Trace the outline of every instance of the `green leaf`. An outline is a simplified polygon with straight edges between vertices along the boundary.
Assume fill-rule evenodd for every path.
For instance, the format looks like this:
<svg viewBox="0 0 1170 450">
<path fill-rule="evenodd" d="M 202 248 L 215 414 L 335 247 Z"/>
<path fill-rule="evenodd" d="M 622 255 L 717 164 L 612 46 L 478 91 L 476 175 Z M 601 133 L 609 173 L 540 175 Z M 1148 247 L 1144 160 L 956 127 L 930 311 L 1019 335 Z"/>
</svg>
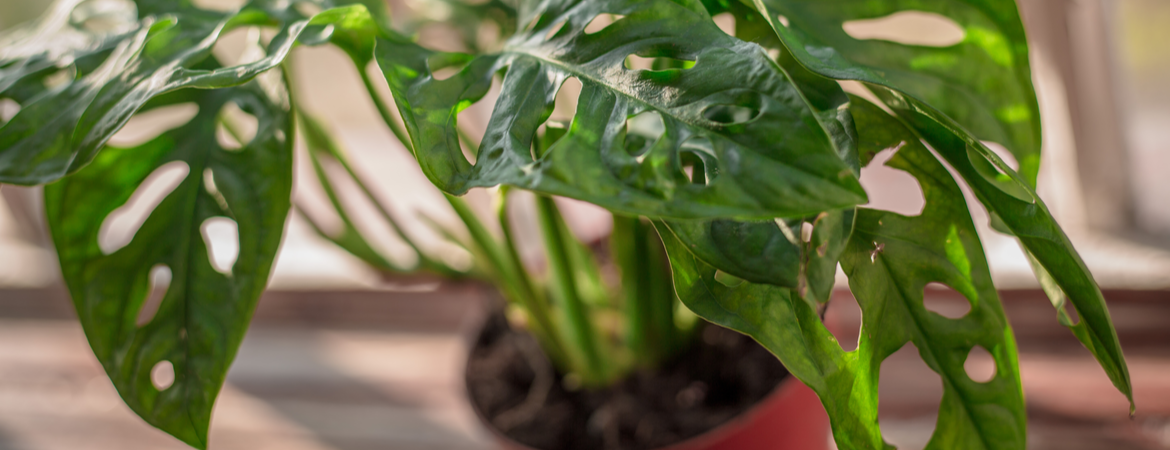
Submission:
<svg viewBox="0 0 1170 450">
<path fill-rule="evenodd" d="M 292 126 L 289 116 L 254 83 L 242 87 L 208 91 L 184 90 L 155 100 L 159 104 L 177 101 L 195 101 L 200 113 L 190 122 L 135 148 L 107 148 L 85 169 L 45 189 L 46 212 L 61 263 L 62 273 L 91 346 L 127 405 L 149 423 L 198 448 L 206 448 L 208 426 L 213 403 L 246 330 L 257 301 L 266 284 L 290 206 L 292 175 Z M 190 169 L 184 180 L 152 211 L 128 245 L 106 255 L 99 246 L 98 238 L 104 219 L 129 201 L 144 180 L 160 166 L 180 161 Z M 211 217 L 231 218 L 238 227 L 238 258 L 229 273 L 218 272 L 211 263 L 202 228 Z M 256 138 L 239 150 L 224 150 L 214 135 L 221 108 L 231 101 L 258 119 Z M 173 277 L 154 318 L 141 327 L 135 322 L 150 291 L 149 275 L 156 265 L 166 265 Z M 160 391 L 152 384 L 151 371 L 160 361 L 169 361 L 174 367 L 174 384 Z"/>
<path fill-rule="evenodd" d="M 220 13 L 200 10 L 184 2 L 139 0 L 137 21 L 132 3 L 117 12 L 125 20 L 109 31 L 98 32 L 86 27 L 90 19 L 110 12 L 95 8 L 76 7 L 78 0 L 60 1 L 41 22 L 5 34 L 0 40 L 0 98 L 14 99 L 22 106 L 18 114 L 0 128 L 0 182 L 31 185 L 51 182 L 75 172 L 92 160 L 105 143 L 152 97 L 184 88 L 214 89 L 241 85 L 280 64 L 310 23 L 288 3 L 254 2 L 237 13 Z M 234 28 L 254 25 L 279 26 L 262 59 L 223 68 L 206 62 L 218 38 Z M 315 34 L 331 29 L 325 23 L 312 28 Z"/>
<path fill-rule="evenodd" d="M 377 56 L 414 143 L 416 156 L 429 179 L 448 193 L 461 194 L 471 188 L 508 184 L 544 193 L 585 200 L 622 213 L 655 217 L 756 219 L 804 216 L 865 202 L 864 193 L 851 170 L 835 152 L 837 128 L 829 126 L 762 47 L 729 37 L 716 27 L 701 4 L 695 1 L 613 1 L 524 3 L 519 23 L 534 23 L 514 36 L 501 54 L 477 57 L 452 78 L 436 80 L 428 63 L 444 56 L 412 45 L 377 45 Z M 486 95 L 495 74 L 506 69 L 503 86 L 474 165 L 465 158 L 458 142 L 457 114 Z M 583 85 L 575 117 L 567 134 L 543 154 L 533 154 L 533 142 L 551 111 L 560 85 L 573 76 Z M 629 55 L 694 61 L 693 67 L 656 70 L 630 70 L 623 65 Z M 627 120 L 646 111 L 660 116 L 662 135 L 643 137 L 627 129 Z M 584 28 L 602 12 L 626 16 L 595 34 L 585 34 Z M 687 177 L 682 163 L 688 158 L 700 160 L 703 177 Z"/>
<path fill-rule="evenodd" d="M 995 220 L 1016 236 L 1030 258 L 1034 260 L 1037 276 L 1057 307 L 1060 321 L 1091 351 L 1119 391 L 1127 397 L 1134 409 L 1131 380 L 1120 344 L 1102 293 L 1069 239 L 1057 223 L 1045 205 L 1025 181 L 993 152 L 953 121 L 938 111 L 910 97 L 903 96 L 894 91 L 877 89 L 877 93 L 885 103 L 943 157 L 965 181 Z M 1082 322 L 1074 325 L 1063 309 L 1065 295 L 1072 302 Z"/>
<path fill-rule="evenodd" d="M 854 209 L 825 212 L 812 217 L 771 221 L 741 222 L 726 220 L 700 221 L 667 221 L 666 226 L 699 259 L 733 276 L 756 283 L 770 284 L 797 290 L 805 298 L 821 303 L 828 301 L 834 284 L 838 260 L 852 231 Z"/>
<path fill-rule="evenodd" d="M 1020 173 L 1030 186 L 1034 186 L 1040 162 L 1040 116 L 1031 77 L 1026 36 L 1015 1 L 1008 0 L 753 0 L 792 55 L 813 72 L 833 79 L 856 80 L 892 88 L 933 106 L 982 139 L 1000 143 L 1010 150 L 1020 164 Z M 961 43 L 943 47 L 909 45 L 882 40 L 857 40 L 844 31 L 843 25 L 850 21 L 882 18 L 898 13 L 910 11 L 937 14 L 953 21 L 965 33 Z"/>
<path fill-rule="evenodd" d="M 747 282 L 729 287 L 716 279 L 716 268 L 703 262 L 661 224 L 659 229 L 667 243 L 679 298 L 695 313 L 711 321 L 749 334 L 778 356 L 794 375 L 817 392 L 830 416 L 839 448 L 886 449 L 877 421 L 878 383 L 881 361 L 907 343 L 913 343 L 928 366 L 942 376 L 944 393 L 936 429 L 928 448 L 1022 449 L 1025 445 L 1025 414 L 1014 339 L 991 280 L 983 252 L 960 190 L 947 171 L 921 143 L 894 119 L 863 99 L 854 99 L 853 111 L 861 138 L 900 150 L 887 164 L 917 177 L 928 201 L 922 215 L 914 218 L 865 208 L 858 209 L 853 234 L 841 261 L 864 316 L 857 350 L 845 352 L 820 321 L 815 308 L 788 289 Z M 972 311 L 961 319 L 948 319 L 927 310 L 923 304 L 923 288 L 932 281 L 949 285 L 971 301 Z M 975 345 L 985 347 L 994 357 L 998 372 L 988 383 L 977 383 L 968 377 L 962 365 Z"/>
<path fill-rule="evenodd" d="M 1016 235 L 1027 252 L 1046 270 L 1036 272 L 1043 283 L 1060 289 L 1072 302 L 1084 322 L 1073 327 L 1074 334 L 1093 353 L 1117 388 L 1130 399 L 1132 409 L 1132 387 L 1122 351 L 1100 290 L 1069 240 L 1034 191 L 1039 164 L 1040 118 L 1031 82 L 1026 39 L 1015 3 L 1008 0 L 953 0 L 926 2 L 911 0 L 862 1 L 753 0 L 758 10 L 763 11 L 783 44 L 802 65 L 827 78 L 861 80 L 958 171 L 1003 230 Z M 967 32 L 963 43 L 943 48 L 909 46 L 883 41 L 860 41 L 848 36 L 840 27 L 845 21 L 875 18 L 909 10 L 935 13 L 950 18 Z M 979 140 L 997 141 L 1008 148 L 1019 163 L 1018 175 Z M 1063 305 L 1063 296 L 1050 288 L 1054 304 Z M 786 27 L 779 20 L 780 14 L 790 23 Z"/>
</svg>

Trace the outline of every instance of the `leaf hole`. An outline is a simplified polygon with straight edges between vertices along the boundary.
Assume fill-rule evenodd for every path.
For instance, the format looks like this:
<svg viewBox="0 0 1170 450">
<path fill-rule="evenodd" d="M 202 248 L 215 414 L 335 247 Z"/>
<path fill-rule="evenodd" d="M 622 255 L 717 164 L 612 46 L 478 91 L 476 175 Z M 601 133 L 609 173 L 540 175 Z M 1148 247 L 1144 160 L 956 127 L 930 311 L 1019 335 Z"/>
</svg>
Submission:
<svg viewBox="0 0 1170 450">
<path fill-rule="evenodd" d="M 554 102 L 554 108 L 549 120 L 564 122 L 571 122 L 576 113 L 577 107 L 583 86 L 579 79 L 575 77 L 568 77 L 561 85 L 557 92 Z"/>
<path fill-rule="evenodd" d="M 708 120 L 725 125 L 740 124 L 748 122 L 759 116 L 761 110 L 749 106 L 725 104 L 708 105 L 703 112 L 703 116 Z"/>
<path fill-rule="evenodd" d="M 172 161 L 157 168 L 141 183 L 125 204 L 114 210 L 103 221 L 98 232 L 98 245 L 103 254 L 110 255 L 129 244 L 139 229 L 162 201 L 179 186 L 189 173 L 189 166 L 183 161 Z"/>
<path fill-rule="evenodd" d="M 176 377 L 173 364 L 169 361 L 164 360 L 155 364 L 151 370 L 150 375 L 152 384 L 158 391 L 163 391 L 169 388 L 174 384 Z"/>
<path fill-rule="evenodd" d="M 721 284 L 727 287 L 731 287 L 733 288 L 743 284 L 745 280 L 730 274 L 724 272 L 718 269 L 715 274 L 714 279 Z"/>
<path fill-rule="evenodd" d="M 985 348 L 977 345 L 970 350 L 964 363 L 964 369 L 968 376 L 973 381 L 980 383 L 986 383 L 991 381 L 995 378 L 997 371 L 997 367 L 996 362 L 992 354 Z"/>
<path fill-rule="evenodd" d="M 42 82 L 45 88 L 49 90 L 54 90 L 66 86 L 75 79 L 77 71 L 75 66 L 70 65 L 51 74 L 43 78 Z"/>
<path fill-rule="evenodd" d="M 1003 145 L 992 141 L 982 141 L 985 147 L 992 151 L 1000 160 L 1014 171 L 1019 171 L 1019 165 L 1014 155 Z"/>
<path fill-rule="evenodd" d="M 632 156 L 639 159 L 645 156 L 653 145 L 665 134 L 665 126 L 660 114 L 655 111 L 645 111 L 629 117 L 626 122 L 625 150 Z"/>
<path fill-rule="evenodd" d="M 858 346 L 862 321 L 862 312 L 855 298 L 846 291 L 842 291 L 842 295 L 833 295 L 826 308 L 824 322 L 827 328 L 837 341 L 842 350 L 849 352 L 856 350 Z M 786 229 L 787 225 L 778 223 L 782 230 Z"/>
<path fill-rule="evenodd" d="M 259 127 L 259 121 L 255 116 L 246 112 L 233 101 L 226 103 L 220 112 L 217 122 L 217 128 L 216 137 L 219 144 L 224 150 L 237 151 L 247 147 L 256 137 Z"/>
<path fill-rule="evenodd" d="M 598 33 L 615 23 L 625 18 L 627 16 L 605 13 L 596 16 L 588 23 L 584 29 L 585 34 L 589 35 Z"/>
<path fill-rule="evenodd" d="M 226 217 L 218 216 L 206 219 L 200 226 L 202 236 L 207 249 L 209 261 L 214 270 L 222 274 L 231 275 L 233 267 L 239 255 L 239 242 L 238 223 Z"/>
<path fill-rule="evenodd" d="M 155 108 L 136 114 L 115 134 L 107 141 L 111 146 L 127 148 L 137 147 L 151 141 L 164 132 L 177 128 L 191 121 L 199 113 L 199 108 L 194 102 L 188 102 Z"/>
<path fill-rule="evenodd" d="M 887 166 L 886 162 L 890 160 L 901 147 L 880 151 L 867 166 L 862 168 L 860 180 L 863 188 L 867 192 L 870 202 L 864 205 L 868 208 L 888 211 L 907 216 L 919 216 L 927 204 L 920 183 L 909 173 Z"/>
<path fill-rule="evenodd" d="M 843 22 L 842 28 L 849 36 L 859 40 L 881 40 L 916 46 L 949 47 L 960 43 L 965 39 L 966 31 L 953 20 L 940 14 L 918 11 L 902 11 L 884 17 Z"/>
<path fill-rule="evenodd" d="M 689 70 L 695 66 L 695 61 L 662 56 L 650 57 L 645 57 L 630 53 L 624 61 L 624 68 L 631 70 L 660 71 L 674 70 Z"/>
<path fill-rule="evenodd" d="M 545 36 L 545 41 L 551 40 L 559 33 L 563 30 L 568 21 L 561 21 L 551 26 Z"/>
<path fill-rule="evenodd" d="M 944 388 L 941 377 L 924 362 L 919 351 L 913 343 L 906 343 L 903 347 L 882 361 L 879 376 L 878 399 L 899 399 L 895 402 L 878 400 L 878 417 L 880 429 L 885 438 L 899 449 L 925 449 L 931 437 L 931 432 L 938 419 L 939 409 L 944 392 Z"/>
<path fill-rule="evenodd" d="M 786 16 L 782 15 L 777 15 L 777 20 L 782 26 L 786 27 L 786 28 L 790 26 L 790 22 L 788 18 Z"/>
<path fill-rule="evenodd" d="M 486 132 L 487 126 L 502 89 L 502 78 L 507 69 L 501 69 L 492 79 L 492 83 L 486 95 L 460 111 L 456 117 L 456 125 L 463 136 L 459 140 L 462 152 L 466 160 L 473 165 L 477 162 L 481 144 Z"/>
<path fill-rule="evenodd" d="M 21 105 L 14 100 L 9 98 L 0 98 L 0 125 L 6 123 L 16 116 L 21 111 Z"/>
<path fill-rule="evenodd" d="M 151 268 L 149 275 L 149 284 L 146 298 L 139 310 L 136 320 L 136 325 L 140 327 L 144 326 L 150 322 L 156 314 L 165 296 L 172 278 L 172 273 L 169 267 L 163 264 L 158 264 Z"/>
<path fill-rule="evenodd" d="M 814 229 L 814 225 L 811 223 L 806 221 L 801 223 L 801 233 L 800 238 L 802 243 L 810 243 L 812 240 Z"/>
<path fill-rule="evenodd" d="M 719 173 L 716 155 L 710 139 L 700 136 L 691 136 L 680 145 L 680 160 L 684 173 L 693 184 L 710 185 L 717 179 Z"/>
<path fill-rule="evenodd" d="M 684 176 L 693 184 L 706 185 L 707 183 L 705 172 L 705 165 L 703 161 L 695 152 L 689 151 L 680 151 L 679 155 L 681 168 Z"/>
<path fill-rule="evenodd" d="M 936 282 L 931 282 L 926 285 L 924 289 L 923 304 L 924 308 L 941 316 L 952 319 L 959 319 L 966 316 L 972 309 L 971 303 L 966 297 L 944 284 Z"/>
<path fill-rule="evenodd" d="M 204 10 L 228 13 L 238 11 L 246 4 L 248 0 L 191 0 L 191 3 L 196 7 Z"/>
<path fill-rule="evenodd" d="M 736 37 L 736 21 L 734 15 L 729 12 L 723 12 L 712 17 L 712 19 L 717 26 L 726 34 L 733 37 Z"/>
<path fill-rule="evenodd" d="M 224 66 L 230 66 L 247 63 L 249 59 L 255 60 L 263 57 L 263 52 L 259 44 L 261 37 L 261 31 L 259 27 L 238 27 L 220 35 L 212 47 L 212 55 Z M 262 53 L 257 58 L 256 52 Z"/>
<path fill-rule="evenodd" d="M 547 154 L 554 144 L 568 133 L 569 124 L 564 122 L 551 120 L 538 127 L 531 149 L 531 156 L 534 161 L 539 160 Z"/>
</svg>

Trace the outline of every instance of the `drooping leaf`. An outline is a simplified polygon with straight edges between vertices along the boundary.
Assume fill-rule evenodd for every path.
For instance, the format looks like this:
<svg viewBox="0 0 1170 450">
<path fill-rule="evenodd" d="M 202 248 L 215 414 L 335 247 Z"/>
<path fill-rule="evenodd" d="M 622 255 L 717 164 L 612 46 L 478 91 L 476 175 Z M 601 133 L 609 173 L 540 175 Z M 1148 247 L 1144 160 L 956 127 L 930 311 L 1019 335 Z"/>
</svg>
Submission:
<svg viewBox="0 0 1170 450">
<path fill-rule="evenodd" d="M 699 1 L 609 1 L 526 2 L 521 8 L 520 23 L 533 23 L 513 37 L 501 54 L 474 58 L 460 73 L 445 80 L 434 79 L 429 63 L 445 55 L 409 45 L 378 45 L 377 56 L 406 123 L 424 172 L 442 190 L 459 195 L 473 187 L 508 184 L 540 192 L 585 200 L 622 213 L 675 218 L 762 218 L 803 216 L 864 203 L 864 194 L 850 169 L 835 152 L 833 135 L 780 67 L 758 46 L 731 38 L 716 27 Z M 506 69 L 503 86 L 474 165 L 465 158 L 458 139 L 457 114 L 486 95 L 495 74 Z M 533 154 L 533 142 L 551 112 L 558 89 L 570 77 L 582 83 L 576 114 L 567 134 L 543 154 Z M 627 119 L 647 111 L 661 117 L 662 135 L 636 140 L 627 130 Z M 629 55 L 694 62 L 693 67 L 656 70 L 629 70 L 624 63 Z M 693 183 L 683 170 L 684 153 L 701 162 L 705 183 Z M 625 16 L 597 33 L 584 33 L 586 26 L 601 13 Z"/>
<path fill-rule="evenodd" d="M 961 175 L 1004 231 L 1017 235 L 1025 249 L 1043 270 L 1036 274 L 1050 289 L 1054 304 L 1061 305 L 1066 294 L 1084 320 L 1071 330 L 1094 355 L 1115 385 L 1133 404 L 1131 383 L 1122 351 L 1100 290 L 1063 231 L 1034 191 L 1039 164 L 1040 117 L 1031 82 L 1026 39 L 1015 3 L 1009 0 L 954 0 L 926 2 L 914 0 L 871 2 L 859 0 L 810 1 L 804 0 L 753 0 L 791 54 L 804 66 L 826 77 L 863 81 L 912 128 L 940 153 Z M 845 21 L 883 17 L 904 10 L 936 13 L 953 20 L 966 31 L 963 43 L 943 48 L 912 46 L 877 40 L 860 41 L 847 35 L 841 27 Z M 981 140 L 1000 142 L 1012 152 L 1019 165 L 1018 174 L 985 146 Z M 1058 285 L 1063 295 L 1052 288 Z"/>
<path fill-rule="evenodd" d="M 842 263 L 864 316 L 857 350 L 845 352 L 822 324 L 814 308 L 788 289 L 748 282 L 730 286 L 716 280 L 716 268 L 703 262 L 663 225 L 658 226 L 670 254 L 677 292 L 685 305 L 704 318 L 751 335 L 779 357 L 794 375 L 817 392 L 830 415 L 838 447 L 845 449 L 886 449 L 877 421 L 878 383 L 881 361 L 909 342 L 915 345 L 926 364 L 942 376 L 944 393 L 937 427 L 928 448 L 1025 448 L 1025 416 L 1014 339 L 991 280 L 983 252 L 960 190 L 940 163 L 907 129 L 891 134 L 901 126 L 895 119 L 863 100 L 854 99 L 853 111 L 861 138 L 900 150 L 887 164 L 917 177 L 928 202 L 921 216 L 907 217 L 887 212 L 860 208 Z M 923 304 L 923 288 L 932 281 L 949 285 L 972 302 L 971 312 L 959 319 L 948 319 L 927 310 Z M 969 379 L 962 365 L 975 345 L 984 347 L 993 355 L 997 368 L 996 376 L 985 384 Z M 877 135 L 868 132 L 876 125 Z"/>
<path fill-rule="evenodd" d="M 1014 0 L 751 0 L 766 18 L 791 54 L 810 70 L 829 78 L 860 81 L 890 87 L 934 107 L 983 140 L 998 142 L 1010 150 L 1020 164 L 1020 173 L 1029 185 L 1035 186 L 1040 160 L 1040 115 L 1031 78 L 1026 35 Z M 846 22 L 884 18 L 898 13 L 926 13 L 939 15 L 954 22 L 965 33 L 958 44 L 939 47 L 907 44 L 875 39 L 855 39 L 842 28 Z"/>
<path fill-rule="evenodd" d="M 914 99 L 889 90 L 875 89 L 876 93 L 955 169 L 998 223 L 1017 238 L 1030 258 L 1036 263 L 1037 275 L 1057 307 L 1060 320 L 1094 355 L 1118 390 L 1130 400 L 1132 412 L 1134 407 L 1131 382 L 1124 356 L 1102 292 L 1068 238 L 1039 197 L 1021 177 L 981 142 L 940 112 Z M 1081 321 L 1074 324 L 1063 309 L 1065 296 L 1072 302 Z"/>
<path fill-rule="evenodd" d="M 45 189 L 45 207 L 64 276 L 89 343 L 127 405 L 148 422 L 197 448 L 205 448 L 212 406 L 267 281 L 289 209 L 292 179 L 291 123 L 287 114 L 253 83 L 242 87 L 217 90 L 184 90 L 156 100 L 162 104 L 171 99 L 197 102 L 199 114 L 190 122 L 135 148 L 107 148 L 85 169 Z M 178 161 L 189 167 L 185 179 L 151 212 L 128 244 L 106 255 L 98 245 L 99 234 L 108 215 L 128 202 L 145 179 L 161 166 Z M 239 150 L 225 150 L 216 142 L 216 119 L 229 101 L 258 118 L 257 136 Z M 213 266 L 205 228 L 211 218 L 227 218 L 236 223 L 239 255 L 228 273 L 222 273 Z M 150 292 L 149 277 L 154 266 L 166 265 L 173 276 L 156 313 L 146 325 L 135 323 Z M 174 383 L 161 391 L 152 384 L 151 372 L 162 360 L 173 364 Z"/>
</svg>

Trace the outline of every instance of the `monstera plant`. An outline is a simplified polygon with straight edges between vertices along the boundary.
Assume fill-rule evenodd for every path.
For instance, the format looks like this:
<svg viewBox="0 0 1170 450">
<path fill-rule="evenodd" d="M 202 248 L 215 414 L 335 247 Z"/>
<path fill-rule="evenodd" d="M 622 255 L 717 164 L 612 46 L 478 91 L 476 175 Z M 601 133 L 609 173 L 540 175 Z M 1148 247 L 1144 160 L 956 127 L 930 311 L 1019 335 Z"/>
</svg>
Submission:
<svg viewBox="0 0 1170 450">
<path fill-rule="evenodd" d="M 587 388 L 612 384 L 635 368 L 662 362 L 688 342 L 676 307 L 755 338 L 822 399 L 839 448 L 888 449 L 877 423 L 878 381 L 882 360 L 909 342 L 942 381 L 944 392 L 930 448 L 1025 449 L 1025 411 L 1013 333 L 999 301 L 962 185 L 988 210 L 994 230 L 1017 237 L 1062 322 L 1093 353 L 1119 391 L 1133 400 L 1127 368 L 1101 292 L 1072 245 L 1034 190 L 1040 159 L 1040 118 L 1030 73 L 1026 37 L 1015 2 L 1008 0 L 592 0 L 444 1 L 447 23 L 463 33 L 474 54 L 433 51 L 415 41 L 380 0 L 254 0 L 232 11 L 202 8 L 189 0 L 60 0 L 39 20 L 0 36 L 0 101 L 16 113 L 0 116 L 0 184 L 45 185 L 45 208 L 65 279 L 87 338 L 124 401 L 146 421 L 197 448 L 206 448 L 210 412 L 266 283 L 291 209 L 293 143 L 301 137 L 346 228 L 330 239 L 379 268 L 488 278 L 528 318 L 527 325 L 561 372 L 576 374 Z M 325 125 L 298 104 L 287 59 L 301 46 L 335 45 L 351 58 L 386 123 L 463 219 L 477 266 L 456 269 L 419 249 L 417 265 L 402 268 L 377 254 L 346 217 L 321 163 L 340 163 L 361 184 Z M 502 207 L 503 237 L 495 237 L 459 197 L 473 188 L 494 187 L 506 208 L 509 188 L 534 192 L 548 263 L 544 278 L 523 265 Z M 593 203 L 614 212 L 613 258 L 621 273 L 620 294 L 600 279 L 595 256 L 569 233 L 553 195 Z M 962 40 L 939 47 L 854 38 L 842 24 L 911 11 L 945 17 L 964 31 Z M 868 208 L 859 173 L 881 152 L 893 153 L 886 165 L 916 178 L 926 205 L 917 217 Z M 105 219 L 130 202 L 151 173 L 178 165 L 185 174 L 127 241 L 117 246 L 98 245 Z M 845 351 L 821 321 L 840 266 L 864 315 L 857 350 Z M 190 121 L 138 145 L 119 147 L 109 141 L 135 115 L 183 103 L 198 108 Z M 925 309 L 923 288 L 936 281 L 954 289 L 970 302 L 970 313 L 952 320 Z M 205 236 L 208 222 L 234 222 L 240 247 L 234 265 L 216 265 Z M 223 35 L 238 28 L 259 28 L 250 57 L 241 62 L 220 61 L 211 50 Z M 460 113 L 487 96 L 495 80 L 500 88 L 485 133 L 478 139 L 459 126 Z M 141 324 L 139 314 L 151 291 L 151 272 L 162 265 L 172 273 L 169 289 L 153 317 Z M 582 86 L 575 113 L 569 122 L 549 121 L 558 93 L 569 78 Z M 976 346 L 990 351 L 997 369 L 991 381 L 975 382 L 963 364 Z M 256 118 L 256 131 L 226 146 L 217 133 L 234 130 L 228 104 Z M 595 312 L 609 305 L 622 308 L 620 343 L 599 332 Z M 474 29 L 489 20 L 504 34 L 501 45 L 479 45 Z M 381 98 L 366 68 L 376 64 L 393 94 L 393 106 Z M 150 374 L 163 361 L 173 366 L 174 383 L 156 387 Z M 1008 166 L 985 142 L 1000 143 L 1019 165 Z M 730 14 L 736 26 L 729 34 L 712 20 Z M 839 81 L 859 81 L 865 92 L 846 93 Z M 601 16 L 613 23 L 591 27 Z"/>
</svg>

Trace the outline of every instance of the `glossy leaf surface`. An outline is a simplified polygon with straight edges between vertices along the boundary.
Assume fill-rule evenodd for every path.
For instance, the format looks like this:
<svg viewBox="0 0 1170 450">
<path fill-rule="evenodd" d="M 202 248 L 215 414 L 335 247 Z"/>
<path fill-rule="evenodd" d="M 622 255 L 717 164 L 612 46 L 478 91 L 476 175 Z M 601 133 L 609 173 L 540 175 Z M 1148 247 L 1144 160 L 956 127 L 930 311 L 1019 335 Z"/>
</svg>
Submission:
<svg viewBox="0 0 1170 450">
<path fill-rule="evenodd" d="M 1095 356 L 1117 388 L 1132 401 L 1132 387 L 1124 357 L 1101 292 L 1069 240 L 1034 191 L 1039 164 L 1039 113 L 1031 83 L 1026 40 L 1015 3 L 1008 0 L 889 1 L 877 2 L 854 0 L 815 1 L 797 0 L 753 0 L 757 10 L 764 11 L 770 25 L 793 56 L 808 69 L 830 78 L 864 81 L 899 116 L 955 168 L 985 206 L 1023 245 L 1043 270 L 1037 271 L 1059 309 L 1067 295 L 1084 321 L 1074 326 L 1062 310 L 1061 320 Z M 848 36 L 841 27 L 848 20 L 877 18 L 904 11 L 927 11 L 953 20 L 966 31 L 963 42 L 951 47 L 921 47 L 874 40 L 861 41 Z M 1017 173 L 985 146 L 984 140 L 1000 142 L 1012 152 L 1019 164 Z"/>
<path fill-rule="evenodd" d="M 854 80 L 890 87 L 931 105 L 983 140 L 998 142 L 1008 148 L 1019 162 L 1022 178 L 1034 187 L 1040 160 L 1040 114 L 1032 84 L 1026 37 L 1016 4 L 1011 0 L 753 0 L 790 52 L 804 65 L 820 75 L 835 79 Z M 911 45 L 879 39 L 855 39 L 843 27 L 847 22 L 885 18 L 898 13 L 934 14 L 952 22 L 964 32 L 961 41 L 954 45 L 940 46 Z"/>
<path fill-rule="evenodd" d="M 1035 192 L 991 150 L 963 130 L 960 126 L 929 106 L 895 92 L 879 90 L 877 94 L 954 168 L 992 215 L 993 219 L 1015 235 L 1037 267 L 1037 275 L 1058 309 L 1059 320 L 1092 352 L 1118 390 L 1128 398 L 1133 409 L 1132 385 L 1122 349 L 1102 293 L 1072 243 Z M 1072 302 L 1081 321 L 1074 324 L 1063 309 L 1065 297 Z"/>
<path fill-rule="evenodd" d="M 288 115 L 255 85 L 211 91 L 184 90 L 161 98 L 157 102 L 195 101 L 200 111 L 192 121 L 135 148 L 106 148 L 91 164 L 74 175 L 45 188 L 46 211 L 64 276 L 90 345 L 126 403 L 146 421 L 197 448 L 205 448 L 211 409 L 267 281 L 290 205 L 292 177 L 291 124 Z M 181 161 L 190 169 L 185 179 L 151 211 L 128 245 L 106 255 L 99 246 L 99 234 L 108 215 L 128 202 L 148 176 L 163 164 Z M 224 150 L 214 135 L 220 109 L 230 101 L 258 118 L 257 136 L 239 150 Z M 238 229 L 238 256 L 226 274 L 213 267 L 205 227 L 211 218 L 231 219 Z M 168 266 L 173 276 L 157 312 L 147 324 L 138 327 L 136 320 L 151 290 L 149 274 L 156 265 Z M 174 384 L 161 390 L 152 385 L 151 370 L 163 360 L 174 365 Z"/>
<path fill-rule="evenodd" d="M 466 60 L 414 47 L 379 45 L 377 59 L 390 83 L 424 173 L 443 190 L 459 195 L 471 188 L 504 184 L 584 200 L 624 213 L 673 218 L 762 218 L 802 216 L 850 206 L 866 201 L 855 176 L 836 154 L 835 138 L 845 127 L 825 122 L 760 46 L 733 39 L 717 28 L 698 1 L 579 1 L 524 2 L 519 23 L 534 23 L 511 39 L 502 54 Z M 459 147 L 457 113 L 485 96 L 495 74 L 505 69 L 502 90 L 473 166 Z M 567 78 L 577 78 L 583 85 L 570 131 L 544 154 L 533 154 L 533 142 L 552 110 L 557 92 Z M 635 140 L 627 130 L 627 119 L 649 110 L 662 118 L 661 136 Z M 629 69 L 624 64 L 629 55 L 695 62 L 691 68 Z M 461 73 L 444 80 L 434 79 L 429 61 L 467 62 Z M 684 152 L 701 161 L 704 183 L 697 183 L 683 171 Z M 597 33 L 584 33 L 586 26 L 601 13 L 625 16 Z"/>
<path fill-rule="evenodd" d="M 1023 449 L 1025 444 L 1024 409 L 1014 340 L 991 280 L 983 252 L 958 186 L 930 152 L 891 116 L 857 98 L 853 110 L 862 140 L 899 150 L 887 164 L 917 177 L 928 200 L 922 216 L 910 217 L 865 208 L 858 209 L 853 234 L 841 261 L 864 316 L 858 349 L 846 353 L 823 325 L 815 309 L 788 289 L 747 282 L 730 287 L 716 280 L 716 268 L 703 262 L 660 223 L 675 275 L 676 290 L 684 303 L 703 318 L 751 335 L 778 356 L 792 373 L 817 392 L 830 415 L 838 447 L 853 449 L 891 448 L 882 438 L 877 422 L 878 380 L 882 361 L 907 343 L 913 343 L 928 366 L 943 377 L 944 396 L 936 429 L 928 448 L 983 448 Z M 928 282 L 942 282 L 962 293 L 972 304 L 972 311 L 960 319 L 947 319 L 923 307 L 923 289 Z M 975 344 L 990 350 L 999 370 L 989 383 L 976 383 L 967 376 L 962 365 Z"/>
</svg>

